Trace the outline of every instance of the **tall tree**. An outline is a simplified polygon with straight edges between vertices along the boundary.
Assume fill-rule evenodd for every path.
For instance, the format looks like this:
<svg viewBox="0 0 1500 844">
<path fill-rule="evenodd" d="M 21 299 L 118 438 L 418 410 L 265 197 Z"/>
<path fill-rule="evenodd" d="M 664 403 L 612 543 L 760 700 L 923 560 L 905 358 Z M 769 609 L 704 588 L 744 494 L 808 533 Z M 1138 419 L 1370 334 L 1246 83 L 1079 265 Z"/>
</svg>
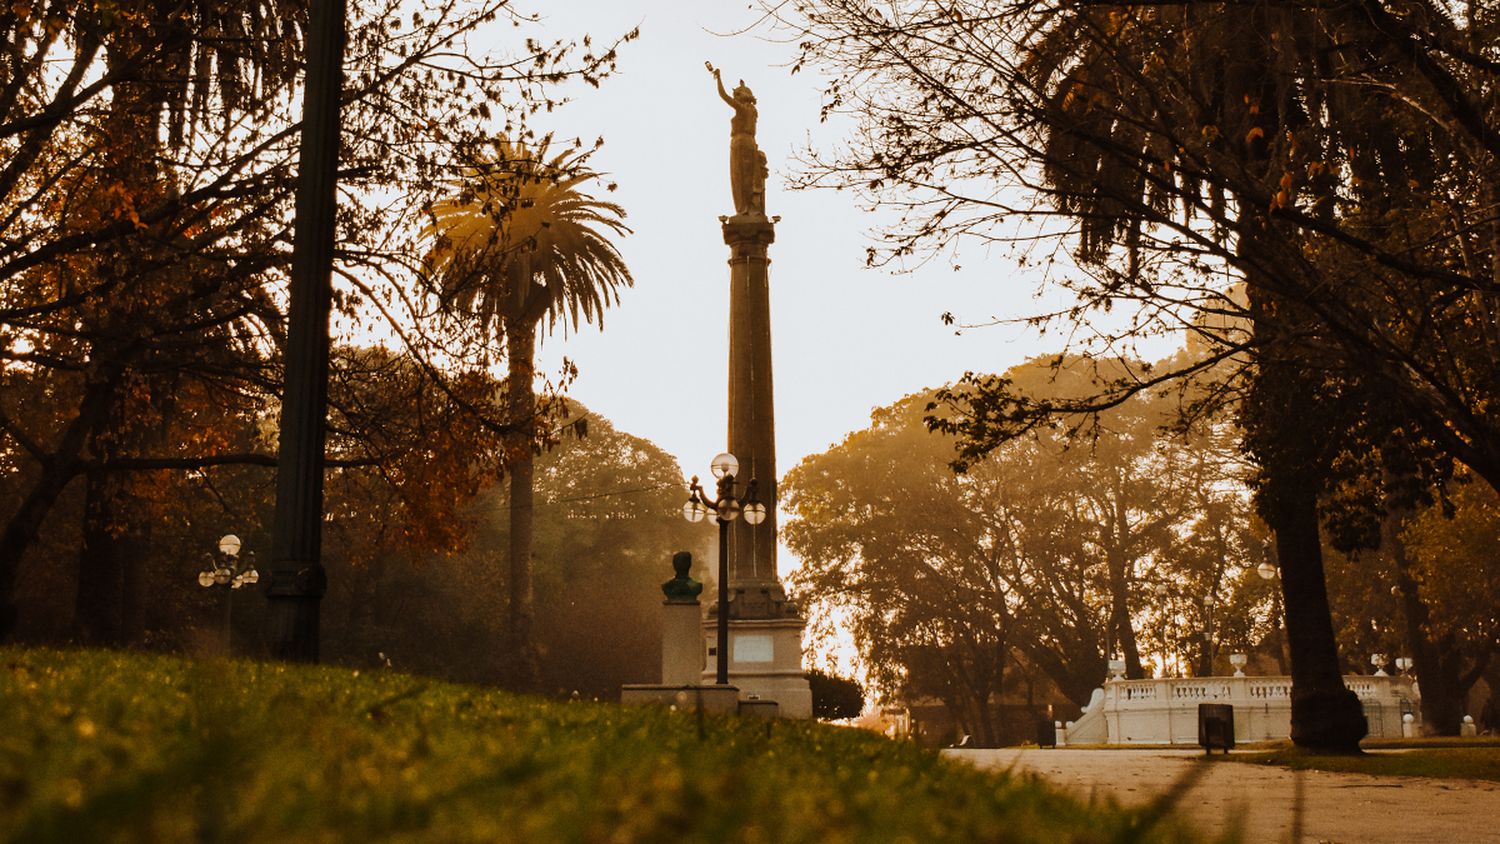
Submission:
<svg viewBox="0 0 1500 844">
<path fill-rule="evenodd" d="M 27 487 L 6 510 L 0 547 L 0 637 L 15 619 L 12 590 L 20 565 L 62 492 L 83 474 L 129 491 L 121 471 L 259 462 L 265 454 L 182 453 L 183 443 L 222 444 L 213 437 L 157 440 L 173 394 L 192 384 L 207 385 L 237 407 L 259 413 L 275 405 L 291 212 L 290 165 L 300 128 L 291 107 L 304 3 L 259 1 L 252 3 L 23 4 L 0 14 L 8 38 L 0 105 L 0 381 L 23 371 L 39 373 L 74 400 L 72 408 L 45 422 L 0 402 L 5 447 L 28 457 Z M 521 133 L 527 115 L 556 105 L 551 86 L 575 74 L 596 82 L 614 66 L 616 41 L 600 51 L 531 39 L 517 57 L 452 49 L 489 27 L 524 23 L 505 0 L 433 6 L 416 22 L 402 0 L 358 5 L 352 15 L 342 179 L 356 189 L 340 204 L 336 308 L 356 326 L 382 321 L 424 365 L 427 377 L 462 398 L 461 373 L 485 369 L 489 354 L 474 331 L 449 330 L 410 282 L 416 268 L 419 207 L 434 195 L 437 175 L 455 170 L 447 152 L 502 131 Z M 484 402 L 465 402 L 471 414 L 496 430 L 508 427 Z M 90 521 L 101 528 L 147 520 L 101 516 Z M 83 604 L 98 607 L 116 599 L 102 589 Z M 96 502 L 119 496 L 96 483 Z"/>
<path fill-rule="evenodd" d="M 1450 486 L 1444 500 L 1403 514 L 1389 514 L 1380 526 L 1383 534 L 1378 555 L 1362 550 L 1348 565 L 1352 570 L 1346 586 L 1335 594 L 1349 635 L 1367 632 L 1360 654 L 1402 652 L 1413 658 L 1422 691 L 1423 730 L 1429 734 L 1458 735 L 1469 691 L 1500 656 L 1500 575 L 1492 549 L 1500 543 L 1500 498 L 1487 485 L 1466 476 Z"/>
<path fill-rule="evenodd" d="M 1210 333 L 1204 312 L 1249 317 L 1248 301 L 1269 298 L 1300 321 L 1287 325 L 1294 335 L 1311 328 L 1322 338 L 1319 365 L 1369 374 L 1474 471 L 1500 485 L 1492 394 L 1497 357 L 1495 300 L 1482 181 L 1497 139 L 1484 106 L 1497 68 L 1467 44 L 1484 44 L 1494 16 L 1482 2 L 1458 23 L 1430 4 L 1190 3 L 1103 5 L 1031 0 L 998 10 L 981 2 L 867 4 L 853 0 L 807 0 L 779 9 L 783 22 L 797 30 L 804 61 L 832 72 L 825 111 L 850 115 L 860 127 L 851 144 L 811 161 L 805 184 L 856 187 L 905 212 L 871 256 L 876 262 L 941 251 L 969 237 L 997 244 L 1020 243 L 1020 258 L 1054 265 L 1049 275 L 1080 300 L 1052 317 L 1075 320 L 1123 304 L 1137 311 L 1128 319 L 1096 324 L 1108 344 L 1167 330 Z M 1212 359 L 1119 379 L 1114 394 L 1201 370 L 1238 352 L 1253 338 L 1246 334 L 1221 343 Z M 1228 268 L 1252 294 L 1233 304 L 1223 296 Z M 1087 271 L 1071 271 L 1053 248 L 1072 247 Z M 1008 227 L 1028 219 L 1043 225 L 1013 233 Z"/>
<path fill-rule="evenodd" d="M 184 183 L 166 162 L 169 150 L 189 157 L 187 136 L 211 122 L 209 90 L 224 120 L 282 89 L 296 70 L 301 6 L 294 3 L 257 3 L 222 9 L 203 4 L 140 2 L 99 9 L 30 6 L 11 12 L 17 51 L 7 54 L 17 75 L 9 81 L 11 94 L 40 94 L 49 88 L 20 57 L 42 60 L 59 32 L 70 36 L 85 63 L 103 46 L 98 81 L 81 89 L 75 77 L 62 84 L 52 107 L 14 123 L 15 155 L 8 163 L 5 181 L 11 210 L 36 209 L 38 218 L 93 247 L 60 271 L 59 286 L 87 305 L 70 309 L 63 327 L 46 322 L 48 296 L 17 322 L 45 352 L 46 366 L 73 365 L 75 355 L 109 360 L 88 379 L 78 436 L 62 438 L 40 483 L 8 527 L 7 556 L 21 553 L 66 478 L 78 472 L 77 455 L 83 451 L 105 460 L 161 444 L 159 419 L 176 378 L 169 369 L 219 355 L 208 348 L 224 340 L 222 313 L 245 293 L 215 265 L 214 240 L 255 237 L 256 233 L 233 224 L 204 227 L 196 209 L 181 213 L 151 213 L 184 194 Z M 116 643 L 128 634 L 132 612 L 127 606 L 146 520 L 126 504 L 138 498 L 127 475 L 95 466 L 88 471 L 85 540 L 79 556 L 79 618 L 85 639 Z M 74 136 L 65 123 L 62 144 L 50 148 L 39 139 L 90 98 L 107 94 L 107 101 L 91 132 Z M 80 203 L 37 204 L 37 171 L 52 171 Z M 183 343 L 182 324 L 209 341 L 196 350 Z M 88 302 L 93 284 L 108 289 L 107 302 Z M 165 347 L 176 347 L 176 360 L 165 366 L 160 360 Z M 46 155 L 77 153 L 60 167 Z M 33 102 L 19 95 L 9 105 L 23 109 Z M 127 228 L 104 234 L 121 221 Z"/>
<path fill-rule="evenodd" d="M 970 481 L 947 470 L 945 454 L 949 444 L 922 428 L 923 397 L 916 396 L 875 412 L 871 429 L 853 433 L 830 452 L 805 459 L 783 480 L 782 493 L 792 518 L 783 531 L 789 545 L 804 562 L 791 581 L 795 589 L 814 598 L 814 612 L 847 612 L 864 665 L 873 683 L 887 695 L 939 697 L 961 725 L 982 743 L 993 743 L 998 735 L 995 712 L 1012 646 L 1015 608 L 1002 568 L 1013 568 L 1017 549 L 990 535 L 984 517 L 969 506 L 964 488 Z"/>
<path fill-rule="evenodd" d="M 871 427 L 792 469 L 784 482 L 791 519 L 784 535 L 804 562 L 793 583 L 812 597 L 815 614 L 846 613 L 872 681 L 885 692 L 940 697 L 969 732 L 985 742 L 999 735 L 992 715 L 1010 666 L 1041 676 L 1080 706 L 1104 677 L 1105 658 L 1136 646 L 1142 616 L 1206 594 L 1215 572 L 1239 552 L 1241 525 L 1208 523 L 1246 519 L 1244 508 L 1191 509 L 1191 485 L 1201 482 L 1227 497 L 1235 495 L 1233 481 L 1197 466 L 1193 446 L 1159 434 L 1174 404 L 1169 398 L 1138 396 L 1099 418 L 1085 441 L 1071 441 L 1065 429 L 1038 429 L 995 450 L 960 474 L 951 471 L 952 439 L 927 431 L 923 421 L 932 393 L 911 396 L 874 414 Z M 1007 371 L 1005 378 L 1068 395 L 1087 388 L 1092 362 L 1079 360 L 1055 381 L 1048 361 L 1033 361 Z M 1139 651 L 1131 671 L 1142 674 Z M 1171 584 L 1167 595 L 1148 587 Z M 1221 536 L 1219 544 L 1194 539 Z"/>
<path fill-rule="evenodd" d="M 455 196 L 430 206 L 433 245 L 427 257 L 427 273 L 443 300 L 471 314 L 479 325 L 505 339 L 508 373 L 506 390 L 511 418 L 518 430 L 509 438 L 507 467 L 510 490 L 510 643 L 516 666 L 515 682 L 522 688 L 536 688 L 540 676 L 533 637 L 532 528 L 534 497 L 533 454 L 544 417 L 537 410 L 534 358 L 538 330 L 563 322 L 577 328 L 581 321 L 602 322 L 603 309 L 619 299 L 619 288 L 634 283 L 611 238 L 626 234 L 623 208 L 584 192 L 601 175 L 585 167 L 586 154 L 573 149 L 552 153 L 545 138 L 533 146 L 501 140 L 471 167 Z"/>
<path fill-rule="evenodd" d="M 998 238 L 1007 214 L 1057 215 L 1077 227 L 1056 226 L 1037 241 L 1070 244 L 1088 273 L 1073 275 L 1080 304 L 1063 315 L 1076 318 L 1120 302 L 1143 306 L 1114 341 L 1166 328 L 1203 331 L 1198 312 L 1224 310 L 1216 279 L 1226 266 L 1245 280 L 1254 333 L 1221 343 L 1213 356 L 1175 371 L 1132 373 L 1085 401 L 1058 404 L 994 401 L 965 429 L 980 451 L 1053 410 L 1098 409 L 1167 378 L 1195 374 L 1249 346 L 1263 366 L 1239 369 L 1251 379 L 1277 379 L 1250 391 L 1251 400 L 1285 402 L 1253 409 L 1252 452 L 1261 458 L 1296 448 L 1269 439 L 1307 427 L 1294 401 L 1340 372 L 1369 378 L 1474 471 L 1500 483 L 1492 384 L 1499 383 L 1492 271 L 1479 257 L 1488 246 L 1467 227 L 1486 213 L 1473 198 L 1496 146 L 1483 103 L 1496 68 L 1472 47 L 1490 23 L 1483 13 L 1457 25 L 1433 5 L 1179 3 L 1105 6 L 1038 1 L 996 9 L 981 3 L 897 3 L 887 11 L 864 3 L 830 0 L 795 4 L 804 58 L 836 69 L 827 108 L 855 110 L 864 130 L 849 153 L 815 168 L 809 180 L 868 186 L 910 212 L 889 239 L 893 258 L 965 237 Z M 1305 626 L 1303 661 L 1293 672 L 1340 701 L 1341 719 L 1326 719 L 1327 705 L 1295 707 L 1328 728 L 1297 732 L 1299 741 L 1349 749 L 1359 715 L 1354 700 L 1339 690 L 1317 540 L 1318 502 L 1295 488 L 1327 480 L 1307 473 L 1325 461 L 1262 462 L 1265 498 L 1279 534 L 1298 538 L 1281 549 L 1289 619 Z M 1002 394 L 1005 384 L 979 381 L 978 394 Z M 1292 378 L 1304 389 L 1281 389 Z"/>
</svg>

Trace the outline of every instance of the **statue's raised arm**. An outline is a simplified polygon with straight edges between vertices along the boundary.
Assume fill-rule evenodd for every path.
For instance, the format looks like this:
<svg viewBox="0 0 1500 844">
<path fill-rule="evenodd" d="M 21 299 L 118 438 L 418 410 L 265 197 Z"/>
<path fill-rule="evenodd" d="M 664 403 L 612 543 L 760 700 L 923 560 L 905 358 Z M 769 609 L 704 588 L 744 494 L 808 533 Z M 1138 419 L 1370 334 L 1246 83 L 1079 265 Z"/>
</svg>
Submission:
<svg viewBox="0 0 1500 844">
<path fill-rule="evenodd" d="M 723 101 L 738 111 L 738 106 L 723 85 L 720 71 L 711 64 L 711 62 L 705 61 L 705 66 L 713 76 L 716 82 L 718 94 Z"/>
<path fill-rule="evenodd" d="M 730 179 L 736 214 L 764 213 L 764 183 L 765 177 L 764 156 L 759 151 L 755 138 L 758 114 L 754 95 L 742 79 L 731 95 L 724 87 L 720 71 L 709 62 L 704 65 L 714 77 L 719 97 L 736 111 L 731 119 L 730 160 Z"/>
</svg>

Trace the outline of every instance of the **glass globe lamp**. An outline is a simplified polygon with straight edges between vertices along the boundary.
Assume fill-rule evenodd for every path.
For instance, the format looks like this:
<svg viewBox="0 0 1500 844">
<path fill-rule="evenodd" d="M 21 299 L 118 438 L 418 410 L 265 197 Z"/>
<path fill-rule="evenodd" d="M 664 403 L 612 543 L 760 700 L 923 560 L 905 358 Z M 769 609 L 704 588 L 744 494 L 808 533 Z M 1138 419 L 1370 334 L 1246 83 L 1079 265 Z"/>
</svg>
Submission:
<svg viewBox="0 0 1500 844">
<path fill-rule="evenodd" d="M 735 520 L 741 513 L 741 506 L 737 501 L 731 498 L 723 500 L 718 504 L 717 511 L 717 518 L 723 522 L 727 522 Z"/>
<path fill-rule="evenodd" d="M 767 510 L 764 504 L 756 500 L 745 505 L 743 509 L 743 516 L 747 524 L 753 525 L 757 525 L 763 522 L 767 515 Z"/>
<path fill-rule="evenodd" d="M 711 469 L 715 479 L 721 479 L 728 475 L 737 476 L 739 471 L 739 462 L 733 454 L 726 452 L 716 456 L 711 463 Z"/>
</svg>

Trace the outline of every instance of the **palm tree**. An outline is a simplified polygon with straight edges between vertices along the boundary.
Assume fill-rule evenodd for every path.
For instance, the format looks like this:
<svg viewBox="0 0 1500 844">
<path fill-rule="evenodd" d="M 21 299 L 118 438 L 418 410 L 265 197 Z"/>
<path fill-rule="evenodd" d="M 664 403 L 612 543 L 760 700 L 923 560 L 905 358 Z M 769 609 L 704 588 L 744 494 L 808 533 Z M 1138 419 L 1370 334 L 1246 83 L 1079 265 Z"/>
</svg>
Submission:
<svg viewBox="0 0 1500 844">
<path fill-rule="evenodd" d="M 487 333 L 504 336 L 508 366 L 506 389 L 513 427 L 506 446 L 510 494 L 509 566 L 511 591 L 509 625 L 517 685 L 534 689 L 540 678 L 533 640 L 532 553 L 533 455 L 538 432 L 533 361 L 538 330 L 545 323 L 549 331 L 561 320 L 577 328 L 581 322 L 602 323 L 603 309 L 618 301 L 618 289 L 634 282 L 610 237 L 629 233 L 620 205 L 598 200 L 583 190 L 600 175 L 583 165 L 587 154 L 566 150 L 551 157 L 546 138 L 533 147 L 503 141 L 496 144 L 493 157 L 476 164 L 458 186 L 457 196 L 433 204 L 428 234 L 434 243 L 425 261 L 425 273 L 446 308 L 472 316 Z"/>
</svg>

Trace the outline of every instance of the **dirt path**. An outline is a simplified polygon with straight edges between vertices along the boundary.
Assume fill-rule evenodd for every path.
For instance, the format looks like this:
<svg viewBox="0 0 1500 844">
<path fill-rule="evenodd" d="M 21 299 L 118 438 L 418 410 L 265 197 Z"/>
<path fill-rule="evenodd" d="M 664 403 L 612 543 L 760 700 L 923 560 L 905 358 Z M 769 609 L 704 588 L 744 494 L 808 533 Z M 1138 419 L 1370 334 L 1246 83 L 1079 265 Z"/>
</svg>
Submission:
<svg viewBox="0 0 1500 844">
<path fill-rule="evenodd" d="M 1492 782 L 1291 771 L 1277 767 L 1237 764 L 1211 764 L 1181 800 L 1180 808 L 1207 832 L 1222 832 L 1237 817 L 1242 825 L 1245 842 L 1329 842 L 1333 844 L 1366 844 L 1370 842 L 1438 842 L 1442 844 L 1480 844 L 1500 841 L 1500 783 Z M 944 754 L 982 767 L 1030 771 L 1085 796 L 1106 794 L 1130 806 L 1156 797 L 1204 758 L 1198 750 L 1095 750 L 1006 748 L 990 750 L 944 750 Z M 1300 801 L 1303 812 L 1293 811 Z"/>
</svg>

